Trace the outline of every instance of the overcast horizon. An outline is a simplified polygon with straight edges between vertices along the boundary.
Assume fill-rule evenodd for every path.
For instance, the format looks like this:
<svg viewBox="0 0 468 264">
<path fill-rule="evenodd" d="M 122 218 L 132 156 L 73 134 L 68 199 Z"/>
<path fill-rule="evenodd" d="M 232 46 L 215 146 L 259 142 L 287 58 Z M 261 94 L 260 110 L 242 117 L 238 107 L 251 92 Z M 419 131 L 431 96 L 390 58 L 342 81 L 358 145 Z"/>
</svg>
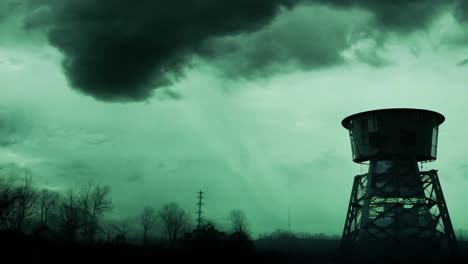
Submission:
<svg viewBox="0 0 468 264">
<path fill-rule="evenodd" d="M 424 169 L 437 169 L 455 231 L 468 228 L 468 214 L 464 203 L 468 198 L 468 143 L 464 140 L 467 134 L 468 32 L 468 1 L 454 0 L 434 4 L 429 0 L 382 2 L 359 0 L 352 1 L 312 0 L 207 1 L 203 6 L 196 1 L 141 1 L 138 6 L 133 1 L 115 0 L 112 6 L 90 0 L 72 1 L 42 0 L 9 0 L 0 2 L 0 142 L 17 141 L 16 144 L 0 146 L 0 164 L 11 162 L 32 170 L 34 185 L 61 191 L 93 181 L 112 187 L 113 217 L 123 218 L 137 216 L 147 204 L 157 208 L 168 202 L 177 202 L 195 218 L 197 191 L 205 191 L 205 217 L 225 228 L 229 225 L 229 212 L 234 209 L 244 210 L 255 235 L 288 228 L 288 209 L 291 213 L 291 230 L 297 232 L 322 233 L 341 235 L 354 176 L 365 172 L 367 167 L 352 162 L 348 133 L 341 125 L 341 119 L 358 112 L 384 108 L 420 108 L 441 112 L 447 119 L 440 127 L 437 161 L 424 164 Z"/>
</svg>

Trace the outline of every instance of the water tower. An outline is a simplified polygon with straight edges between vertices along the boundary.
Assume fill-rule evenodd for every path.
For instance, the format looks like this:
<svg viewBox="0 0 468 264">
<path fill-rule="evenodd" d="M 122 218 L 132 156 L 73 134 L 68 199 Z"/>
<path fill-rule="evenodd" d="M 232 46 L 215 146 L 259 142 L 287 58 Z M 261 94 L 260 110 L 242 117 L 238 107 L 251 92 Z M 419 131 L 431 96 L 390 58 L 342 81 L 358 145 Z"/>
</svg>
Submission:
<svg viewBox="0 0 468 264">
<path fill-rule="evenodd" d="M 386 109 L 363 112 L 346 117 L 341 124 L 348 129 L 351 141 L 353 162 L 369 165 L 368 173 L 355 176 L 345 222 L 341 245 L 345 254 L 361 256 L 389 256 L 426 255 L 436 252 L 456 251 L 457 243 L 446 204 L 436 170 L 420 171 L 418 164 L 436 160 L 437 150 L 438 129 L 445 119 L 443 115 L 432 111 L 416 109 Z"/>
</svg>

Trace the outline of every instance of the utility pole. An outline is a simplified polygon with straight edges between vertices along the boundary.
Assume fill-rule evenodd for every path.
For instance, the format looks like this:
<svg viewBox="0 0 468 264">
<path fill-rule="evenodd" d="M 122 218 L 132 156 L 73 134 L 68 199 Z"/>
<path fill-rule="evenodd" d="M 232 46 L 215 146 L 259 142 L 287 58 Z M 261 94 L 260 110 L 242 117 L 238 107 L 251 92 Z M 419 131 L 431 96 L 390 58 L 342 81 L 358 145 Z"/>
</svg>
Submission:
<svg viewBox="0 0 468 264">
<path fill-rule="evenodd" d="M 291 229 L 290 214 L 290 208 L 288 208 L 288 229 L 289 233 L 291 233 Z"/>
<path fill-rule="evenodd" d="M 197 225 L 197 229 L 200 229 L 202 225 L 202 205 L 204 205 L 204 203 L 202 203 L 202 199 L 204 198 L 203 194 L 205 194 L 201 191 L 199 191 L 198 194 L 198 201 L 197 206 L 198 204 L 198 208 L 197 215 L 198 213 Z"/>
</svg>

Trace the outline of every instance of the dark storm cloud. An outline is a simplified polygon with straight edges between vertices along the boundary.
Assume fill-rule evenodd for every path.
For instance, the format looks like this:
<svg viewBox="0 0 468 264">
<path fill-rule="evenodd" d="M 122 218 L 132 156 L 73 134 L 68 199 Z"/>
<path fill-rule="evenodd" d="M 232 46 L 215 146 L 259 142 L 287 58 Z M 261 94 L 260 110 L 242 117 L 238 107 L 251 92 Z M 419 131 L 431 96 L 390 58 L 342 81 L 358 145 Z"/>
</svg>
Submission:
<svg viewBox="0 0 468 264">
<path fill-rule="evenodd" d="M 376 26 L 386 29 L 402 32 L 409 32 L 415 30 L 421 29 L 430 24 L 433 20 L 443 9 L 443 7 L 447 6 L 454 1 L 452 0 L 446 0 L 442 1 L 438 0 L 312 0 L 315 2 L 326 4 L 334 6 L 347 8 L 354 7 L 361 8 L 372 12 L 375 16 Z"/>
<path fill-rule="evenodd" d="M 234 1 L 204 0 L 143 0 L 139 1 L 123 0 L 104 1 L 86 0 L 25 0 L 30 11 L 24 21 L 27 28 L 46 28 L 50 44 L 58 49 L 64 56 L 62 64 L 71 86 L 100 100 L 113 101 L 144 100 L 151 96 L 155 88 L 166 86 L 179 77 L 194 55 L 200 55 L 210 59 L 233 59 L 235 63 L 223 63 L 227 73 L 234 72 L 242 74 L 268 73 L 282 68 L 281 61 L 291 61 L 298 67 L 312 68 L 333 65 L 343 62 L 340 53 L 346 46 L 347 29 L 342 20 L 338 26 L 334 17 L 324 17 L 319 14 L 310 14 L 310 23 L 306 25 L 292 23 L 288 26 L 278 27 L 276 31 L 266 31 L 243 42 L 237 41 L 211 41 L 223 37 L 260 31 L 273 20 L 281 7 L 291 7 L 301 4 L 318 4 L 344 10 L 355 8 L 368 11 L 374 15 L 376 28 L 407 33 L 428 25 L 445 4 L 452 1 L 408 0 L 381 1 L 369 0 L 241 0 Z M 371 64 L 382 65 L 379 58 L 368 54 L 366 58 Z M 218 43 L 218 47 L 206 43 Z"/>
<path fill-rule="evenodd" d="M 28 27 L 47 26 L 49 42 L 64 54 L 63 68 L 72 86 L 99 99 L 106 100 L 142 100 L 150 96 L 153 89 L 169 82 L 164 77 L 167 72 L 178 73 L 189 58 L 205 40 L 211 37 L 252 31 L 262 27 L 274 16 L 280 6 L 290 6 L 290 0 L 244 0 L 230 1 L 208 0 L 184 0 L 162 1 L 147 0 L 135 1 L 126 0 L 104 1 L 87 0 L 73 1 L 61 1 L 51 0 L 48 6 L 49 12 L 42 11 L 38 14 L 48 15 L 48 19 L 36 15 L 26 19 Z M 47 21 L 46 25 L 34 23 L 38 21 Z"/>
<path fill-rule="evenodd" d="M 338 11 L 324 7 L 304 5 L 296 8 L 290 12 L 283 13 L 279 16 L 269 25 L 255 34 L 246 34 L 229 38 L 215 39 L 206 43 L 205 47 L 199 52 L 202 56 L 208 59 L 225 74 L 229 77 L 254 78 L 270 75 L 274 73 L 287 71 L 287 67 L 306 69 L 313 69 L 335 65 L 344 62 L 340 52 L 348 47 L 348 34 L 353 24 L 348 20 L 352 18 L 359 20 L 358 16 L 349 14 L 344 11 Z"/>
<path fill-rule="evenodd" d="M 453 11 L 454 15 L 454 16 L 457 20 L 461 22 L 465 22 L 468 21 L 468 1 L 466 0 L 457 0 Z"/>
</svg>

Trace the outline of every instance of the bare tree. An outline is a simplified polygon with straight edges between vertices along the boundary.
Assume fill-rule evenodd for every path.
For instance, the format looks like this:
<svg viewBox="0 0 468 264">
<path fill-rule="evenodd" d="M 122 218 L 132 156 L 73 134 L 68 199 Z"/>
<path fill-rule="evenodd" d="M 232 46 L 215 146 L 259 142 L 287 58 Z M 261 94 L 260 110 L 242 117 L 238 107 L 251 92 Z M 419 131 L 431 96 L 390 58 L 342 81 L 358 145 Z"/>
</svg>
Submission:
<svg viewBox="0 0 468 264">
<path fill-rule="evenodd" d="M 158 213 L 165 232 L 168 240 L 171 246 L 174 246 L 175 242 L 180 236 L 184 228 L 188 221 L 188 216 L 186 212 L 175 203 L 169 203 L 164 206 Z"/>
<path fill-rule="evenodd" d="M 2 172 L 0 176 L 0 228 L 9 228 L 9 222 L 10 215 L 12 208 L 16 201 L 20 196 L 18 193 L 13 192 L 15 180 L 17 176 L 16 171 L 14 165 L 10 164 L 2 164 L 0 167 L 0 171 Z M 6 170 L 9 166 L 12 170 L 10 171 Z"/>
<path fill-rule="evenodd" d="M 117 230 L 117 236 L 121 236 L 126 237 L 129 231 L 128 222 L 129 221 L 123 221 L 115 225 L 115 229 Z"/>
<path fill-rule="evenodd" d="M 10 195 L 12 190 L 14 186 L 15 180 L 18 176 L 18 171 L 15 165 L 10 163 L 11 164 L 5 163 L 7 164 L 0 164 L 0 173 L 1 171 L 0 178 L 0 194 L 3 195 Z M 9 168 L 10 170 L 7 169 Z"/>
<path fill-rule="evenodd" d="M 103 234 L 104 234 L 106 243 L 110 243 L 114 235 L 116 227 L 114 224 L 110 223 L 106 223 L 102 228 Z"/>
<path fill-rule="evenodd" d="M 147 235 L 149 231 L 154 225 L 156 222 L 156 215 L 155 210 L 151 207 L 145 207 L 140 217 L 140 224 L 142 225 L 143 231 L 143 241 L 145 245 L 147 242 Z"/>
<path fill-rule="evenodd" d="M 249 233 L 248 226 L 248 222 L 246 217 L 243 211 L 239 210 L 232 210 L 230 213 L 230 218 L 232 226 L 233 231 L 236 232 L 247 234 Z"/>
<path fill-rule="evenodd" d="M 106 186 L 96 185 L 92 193 L 92 216 L 95 217 L 99 216 L 105 213 L 109 212 L 113 209 L 112 202 L 110 198 L 110 194 L 111 190 L 109 186 Z"/>
<path fill-rule="evenodd" d="M 119 234 L 121 226 L 121 222 L 114 219 L 103 219 L 100 224 L 99 229 L 99 231 L 101 235 L 101 239 L 107 243 L 111 243 L 118 234 Z"/>
<path fill-rule="evenodd" d="M 93 242 L 98 228 L 98 218 L 102 215 L 112 210 L 112 202 L 110 196 L 111 189 L 107 186 L 88 184 L 83 189 L 80 196 L 80 206 L 83 213 L 84 226 L 82 236 L 83 234 L 83 239 L 89 242 Z"/>
<path fill-rule="evenodd" d="M 1 171 L 0 178 L 0 194 L 5 195 L 9 195 L 14 187 L 15 179 L 18 178 L 18 171 L 15 165 L 10 163 L 11 164 L 5 163 L 7 164 L 0 164 L 0 173 Z"/>
<path fill-rule="evenodd" d="M 125 244 L 126 243 L 128 234 L 130 231 L 131 226 L 134 219 L 132 218 L 128 218 L 126 219 L 120 220 L 114 225 L 115 229 L 115 235 L 113 239 L 113 243 L 121 244 Z"/>
<path fill-rule="evenodd" d="M 69 190 L 66 194 L 61 203 L 59 209 L 59 218 L 58 220 L 59 226 L 64 235 L 65 239 L 70 242 L 75 242 L 77 233 L 81 225 L 82 220 L 81 219 L 82 214 L 79 205 L 78 200 L 78 196 L 72 191 L 74 190 Z"/>
<path fill-rule="evenodd" d="M 32 177 L 31 173 L 29 169 L 23 169 L 24 176 L 22 185 L 15 188 L 15 196 L 16 198 L 9 212 L 9 223 L 11 228 L 21 233 L 25 222 L 27 220 L 39 211 L 39 207 L 37 205 L 38 192 L 33 188 L 32 183 Z"/>
<path fill-rule="evenodd" d="M 45 227 L 49 225 L 49 220 L 51 216 L 51 214 L 55 213 L 57 208 L 59 205 L 59 197 L 60 197 L 59 193 L 55 192 L 45 189 L 44 189 L 40 192 L 39 197 L 39 214 L 40 216 L 39 223 L 41 227 Z"/>
</svg>

